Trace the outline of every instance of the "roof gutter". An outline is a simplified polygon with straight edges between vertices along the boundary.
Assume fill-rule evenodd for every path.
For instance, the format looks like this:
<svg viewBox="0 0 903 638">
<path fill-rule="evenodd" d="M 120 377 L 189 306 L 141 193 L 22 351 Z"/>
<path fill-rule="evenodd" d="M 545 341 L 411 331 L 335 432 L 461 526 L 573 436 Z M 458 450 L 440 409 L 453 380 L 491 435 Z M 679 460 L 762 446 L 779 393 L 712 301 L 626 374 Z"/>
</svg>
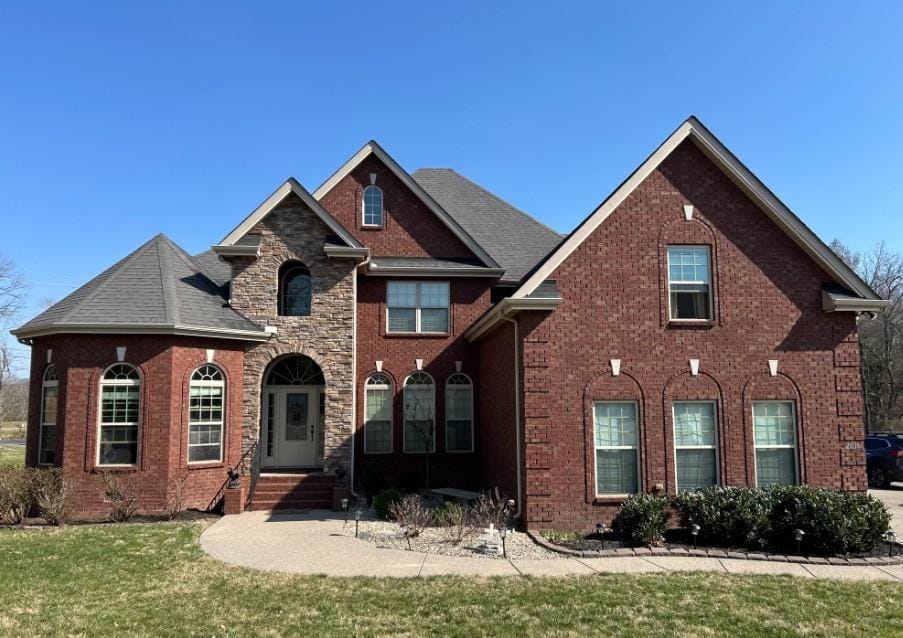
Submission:
<svg viewBox="0 0 903 638">
<path fill-rule="evenodd" d="M 502 322 L 518 312 L 531 310 L 544 311 L 551 311 L 556 309 L 563 300 L 559 297 L 527 298 L 515 299 L 510 297 L 501 301 L 485 315 L 468 329 L 463 335 L 471 342 L 477 341 L 493 330 Z"/>
<path fill-rule="evenodd" d="M 371 262 L 367 268 L 367 273 L 372 276 L 424 277 L 422 276 L 451 277 L 497 278 L 502 276 L 506 270 L 499 268 L 451 268 L 404 266 L 379 266 Z"/>
<path fill-rule="evenodd" d="M 354 259 L 360 261 L 361 265 L 367 263 L 370 258 L 370 249 L 365 247 L 352 247 L 344 246 L 326 245 L 323 250 L 329 259 Z"/>
<path fill-rule="evenodd" d="M 891 303 L 887 300 L 881 299 L 868 299 L 843 295 L 832 294 L 824 289 L 822 292 L 822 307 L 825 312 L 834 312 L 877 313 L 882 311 Z"/>
<path fill-rule="evenodd" d="M 213 252 L 220 257 L 251 257 L 256 258 L 260 256 L 260 245 L 228 244 L 212 245 Z"/>
<path fill-rule="evenodd" d="M 10 331 L 19 341 L 55 334 L 145 334 L 202 337 L 230 339 L 261 342 L 266 341 L 271 337 L 272 333 L 263 331 L 190 326 L 174 324 L 51 324 L 32 328 L 20 328 Z"/>
</svg>

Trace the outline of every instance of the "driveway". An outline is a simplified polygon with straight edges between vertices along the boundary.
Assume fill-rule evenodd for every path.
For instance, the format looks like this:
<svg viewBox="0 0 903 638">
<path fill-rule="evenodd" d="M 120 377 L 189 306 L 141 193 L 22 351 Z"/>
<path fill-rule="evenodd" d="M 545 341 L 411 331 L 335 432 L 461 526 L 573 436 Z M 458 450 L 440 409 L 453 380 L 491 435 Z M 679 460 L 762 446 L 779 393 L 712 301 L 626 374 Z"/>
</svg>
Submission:
<svg viewBox="0 0 903 638">
<path fill-rule="evenodd" d="M 885 505 L 892 515 L 891 524 L 892 529 L 896 532 L 899 540 L 903 541 L 903 483 L 892 483 L 889 489 L 870 489 L 868 493 L 880 499 Z"/>
</svg>

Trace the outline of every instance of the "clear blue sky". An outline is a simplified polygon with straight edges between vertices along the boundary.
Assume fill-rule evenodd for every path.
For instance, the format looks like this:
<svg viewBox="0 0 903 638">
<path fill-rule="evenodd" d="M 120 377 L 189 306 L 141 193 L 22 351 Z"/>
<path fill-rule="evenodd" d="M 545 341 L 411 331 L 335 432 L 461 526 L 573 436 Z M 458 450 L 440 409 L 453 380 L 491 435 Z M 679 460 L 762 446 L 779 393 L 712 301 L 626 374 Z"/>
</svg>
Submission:
<svg viewBox="0 0 903 638">
<path fill-rule="evenodd" d="M 32 284 L 29 316 L 48 298 L 56 300 L 162 230 L 191 252 L 199 252 L 220 239 L 289 174 L 312 190 L 369 138 L 375 138 L 407 168 L 451 166 L 561 231 L 569 231 L 689 114 L 697 115 L 827 242 L 836 236 L 860 250 L 883 239 L 903 251 L 903 3 L 793 2 L 687 2 L 605 3 L 369 2 L 318 3 L 293 2 L 4 3 L 0 11 L 0 252 L 21 267 Z"/>
</svg>

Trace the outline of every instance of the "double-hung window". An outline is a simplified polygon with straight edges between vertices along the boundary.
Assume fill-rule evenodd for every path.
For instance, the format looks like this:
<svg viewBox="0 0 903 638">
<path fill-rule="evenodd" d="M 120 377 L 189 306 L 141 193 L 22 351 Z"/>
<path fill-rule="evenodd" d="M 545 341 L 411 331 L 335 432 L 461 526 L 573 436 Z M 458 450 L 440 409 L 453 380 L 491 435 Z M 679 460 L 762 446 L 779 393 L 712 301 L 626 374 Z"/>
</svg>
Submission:
<svg viewBox="0 0 903 638">
<path fill-rule="evenodd" d="M 709 246 L 686 246 L 669 246 L 667 251 L 668 263 L 668 280 L 670 315 L 671 320 L 713 320 L 711 285 L 711 264 Z"/>
<path fill-rule="evenodd" d="M 387 333 L 423 333 L 444 334 L 449 332 L 449 282 L 407 281 L 389 281 L 387 288 Z"/>
<path fill-rule="evenodd" d="M 445 409 L 446 415 L 446 451 L 451 452 L 472 452 L 474 448 L 473 443 L 473 386 L 469 377 L 462 373 L 455 373 L 447 380 Z"/>
<path fill-rule="evenodd" d="M 382 454 L 391 453 L 393 448 L 392 425 L 392 386 L 390 378 L 384 373 L 375 373 L 366 380 L 365 387 L 365 400 L 364 449 L 365 453 L 376 454 Z"/>
<path fill-rule="evenodd" d="M 222 458 L 225 382 L 221 371 L 215 366 L 207 364 L 195 370 L 191 378 L 189 394 L 189 426 L 188 459 L 189 463 L 209 462 L 221 462 Z"/>
<path fill-rule="evenodd" d="M 38 465 L 54 465 L 56 458 L 57 438 L 56 434 L 57 414 L 58 380 L 55 366 L 49 364 L 43 376 L 42 385 L 41 416 L 39 433 Z"/>
<path fill-rule="evenodd" d="M 639 492 L 639 445 L 637 411 L 637 404 L 633 402 L 596 402 L 594 406 L 594 437 L 595 449 L 596 495 L 616 495 L 633 494 Z"/>
<path fill-rule="evenodd" d="M 140 377 L 136 368 L 128 364 L 120 363 L 113 365 L 105 371 L 100 385 L 101 397 L 98 452 L 98 465 L 133 465 L 137 464 L 140 405 Z"/>
<path fill-rule="evenodd" d="M 717 481 L 716 409 L 714 402 L 674 402 L 673 410 L 677 490 L 696 490 L 715 485 Z"/>
<path fill-rule="evenodd" d="M 757 487 L 763 487 L 776 484 L 794 485 L 798 482 L 797 464 L 795 403 L 791 401 L 762 401 L 753 403 L 753 419 L 755 450 L 755 464 Z"/>
</svg>

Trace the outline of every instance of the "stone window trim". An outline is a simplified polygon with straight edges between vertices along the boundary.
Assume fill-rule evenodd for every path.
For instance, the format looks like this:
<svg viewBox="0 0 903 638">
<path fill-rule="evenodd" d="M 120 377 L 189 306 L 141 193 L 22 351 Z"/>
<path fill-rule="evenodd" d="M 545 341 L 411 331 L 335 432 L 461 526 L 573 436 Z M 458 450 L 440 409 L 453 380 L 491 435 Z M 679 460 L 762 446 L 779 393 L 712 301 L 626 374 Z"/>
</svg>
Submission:
<svg viewBox="0 0 903 638">
<path fill-rule="evenodd" d="M 230 420 L 231 412 L 229 408 L 231 380 L 225 365 L 214 357 L 213 361 L 208 362 L 206 358 L 199 359 L 187 367 L 184 377 L 182 399 L 182 417 L 184 421 L 184 427 L 182 439 L 185 444 L 185 451 L 182 456 L 184 460 L 184 466 L 188 471 L 208 469 L 226 466 L 230 439 Z M 223 388 L 222 409 L 222 424 L 220 450 L 220 459 L 207 461 L 191 461 L 189 440 L 191 428 L 190 407 L 190 396 L 193 379 L 196 372 L 206 366 L 210 366 L 217 369 L 222 379 L 221 383 Z"/>
<path fill-rule="evenodd" d="M 92 470 L 97 471 L 120 471 L 124 472 L 137 471 L 141 468 L 144 456 L 142 448 L 143 444 L 143 425 L 146 421 L 144 394 L 146 376 L 140 366 L 123 361 L 116 361 L 103 368 L 94 386 L 97 390 L 96 405 L 97 413 L 95 419 L 96 426 L 94 430 L 95 440 L 93 444 L 93 457 Z M 101 463 L 101 451 L 103 420 L 103 389 L 105 385 L 116 386 L 137 386 L 138 388 L 135 450 L 135 459 L 133 463 Z M 129 368 L 137 374 L 137 380 L 107 379 L 115 368 Z"/>
<path fill-rule="evenodd" d="M 708 222 L 702 218 L 697 210 L 692 220 L 687 221 L 682 216 L 664 223 L 659 231 L 658 242 L 658 257 L 660 304 L 660 325 L 669 330 L 707 330 L 721 325 L 720 300 L 720 287 L 719 248 L 716 234 Z M 712 315 L 710 319 L 672 319 L 670 315 L 670 298 L 668 248 L 677 246 L 706 246 L 709 250 L 710 287 L 709 294 Z"/>
</svg>

